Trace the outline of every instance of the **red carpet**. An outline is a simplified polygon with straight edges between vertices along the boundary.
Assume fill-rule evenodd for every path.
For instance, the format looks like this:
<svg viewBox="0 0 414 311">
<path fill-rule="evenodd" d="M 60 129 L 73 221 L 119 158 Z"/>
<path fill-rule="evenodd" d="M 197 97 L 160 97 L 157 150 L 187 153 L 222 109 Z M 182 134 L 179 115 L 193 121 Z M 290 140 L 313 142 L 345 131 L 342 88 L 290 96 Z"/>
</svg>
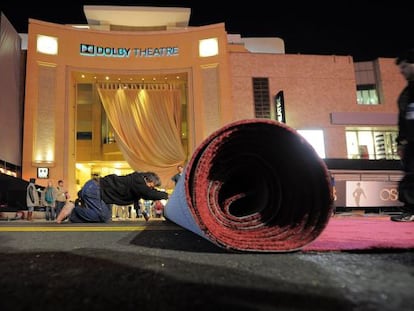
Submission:
<svg viewBox="0 0 414 311">
<path fill-rule="evenodd" d="M 165 209 L 166 218 L 226 249 L 243 251 L 264 252 L 286 252 L 300 249 L 318 237 L 325 228 L 332 213 L 333 207 L 331 180 L 325 164 L 302 136 L 284 124 L 276 121 L 261 119 L 236 121 L 211 134 L 195 151 L 168 202 Z"/>
<path fill-rule="evenodd" d="M 373 250 L 378 251 L 405 250 L 414 249 L 414 222 L 408 222 L 404 223 L 390 221 L 390 216 L 346 216 L 342 217 L 334 216 L 329 221 L 327 226 L 318 238 L 309 244 L 302 248 L 302 251 L 344 251 Z"/>
</svg>

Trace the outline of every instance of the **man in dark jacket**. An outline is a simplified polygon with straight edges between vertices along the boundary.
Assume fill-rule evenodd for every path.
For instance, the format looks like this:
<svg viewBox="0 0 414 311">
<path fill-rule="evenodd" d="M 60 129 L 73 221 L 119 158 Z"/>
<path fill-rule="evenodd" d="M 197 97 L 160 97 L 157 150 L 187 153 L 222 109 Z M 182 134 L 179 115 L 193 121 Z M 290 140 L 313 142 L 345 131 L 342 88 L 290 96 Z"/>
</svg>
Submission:
<svg viewBox="0 0 414 311">
<path fill-rule="evenodd" d="M 111 218 L 112 213 L 111 208 L 111 204 L 124 205 L 129 205 L 141 199 L 156 200 L 168 199 L 168 193 L 154 188 L 161 185 L 158 175 L 152 172 L 135 172 L 125 176 L 120 176 L 113 174 L 100 178 L 96 176 L 87 182 L 78 193 L 79 200 L 79 204 L 67 204 L 57 218 L 57 223 L 61 223 L 65 218 L 69 217 L 69 221 L 77 223 L 86 222 L 108 222 Z M 148 220 L 149 215 L 144 215 L 145 219 Z"/>
<path fill-rule="evenodd" d="M 184 168 L 183 167 L 182 165 L 178 165 L 177 168 L 178 172 L 170 179 L 174 182 L 175 186 L 177 184 L 179 179 L 183 173 Z"/>
<path fill-rule="evenodd" d="M 399 183 L 399 200 L 403 202 L 404 206 L 402 207 L 403 213 L 400 215 L 391 217 L 391 220 L 403 222 L 414 221 L 414 48 L 401 54 L 396 60 L 396 65 L 398 65 L 401 73 L 407 81 L 407 85 L 402 91 L 398 99 L 398 107 L 399 111 L 398 124 L 399 134 L 398 132 L 397 143 L 398 147 L 397 152 L 401 159 L 402 166 L 405 173 L 403 178 Z"/>
</svg>

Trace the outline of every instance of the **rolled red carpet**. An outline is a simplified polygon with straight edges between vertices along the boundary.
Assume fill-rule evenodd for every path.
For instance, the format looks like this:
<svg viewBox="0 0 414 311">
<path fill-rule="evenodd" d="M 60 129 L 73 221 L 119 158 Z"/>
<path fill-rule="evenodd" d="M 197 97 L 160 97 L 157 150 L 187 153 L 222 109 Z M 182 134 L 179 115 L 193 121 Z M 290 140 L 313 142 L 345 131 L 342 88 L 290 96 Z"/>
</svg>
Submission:
<svg viewBox="0 0 414 311">
<path fill-rule="evenodd" d="M 295 131 L 282 123 L 263 119 L 254 119 L 234 122 L 213 133 L 195 150 L 165 208 L 166 218 L 226 249 L 240 251 L 265 252 L 286 252 L 300 249 L 317 238 L 326 226 L 333 209 L 332 189 L 328 170 L 311 145 Z"/>
</svg>

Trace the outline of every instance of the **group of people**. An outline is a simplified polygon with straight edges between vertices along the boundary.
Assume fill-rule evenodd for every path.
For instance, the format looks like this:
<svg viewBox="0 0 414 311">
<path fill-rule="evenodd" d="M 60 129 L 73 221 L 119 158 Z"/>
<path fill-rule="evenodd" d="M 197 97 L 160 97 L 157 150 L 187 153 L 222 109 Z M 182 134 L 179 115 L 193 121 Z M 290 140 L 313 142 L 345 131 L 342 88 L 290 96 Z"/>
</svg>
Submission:
<svg viewBox="0 0 414 311">
<path fill-rule="evenodd" d="M 55 220 L 69 198 L 68 192 L 64 188 L 64 184 L 63 180 L 59 180 L 57 185 L 55 188 L 52 181 L 48 181 L 47 185 L 43 191 L 35 186 L 36 178 L 31 178 L 27 187 L 26 192 L 26 201 L 28 210 L 27 217 L 29 221 L 33 220 L 34 207 L 45 206 L 45 214 L 46 220 Z"/>
<path fill-rule="evenodd" d="M 129 218 L 127 219 L 138 218 L 143 218 L 148 221 L 150 217 L 157 218 L 161 218 L 164 214 L 164 209 L 166 202 L 165 200 L 148 200 L 140 199 L 139 202 L 134 202 L 134 204 L 126 206 L 114 205 L 112 207 L 112 218 L 120 219 L 124 219 Z"/>
<path fill-rule="evenodd" d="M 98 223 L 104 223 L 109 221 L 112 216 L 112 204 L 123 205 L 139 204 L 139 199 L 152 200 L 168 200 L 168 193 L 155 188 L 161 186 L 161 182 L 159 176 L 153 172 L 134 172 L 123 176 L 112 174 L 103 177 L 95 176 L 84 184 L 78 193 L 78 199 L 74 202 L 67 202 L 57 217 L 56 222 L 61 223 L 66 219 L 73 223 L 82 223 L 87 222 Z M 146 211 L 142 211 L 144 217 L 147 221 L 149 216 Z"/>
<path fill-rule="evenodd" d="M 30 179 L 27 189 L 27 206 L 28 210 L 27 219 L 32 220 L 35 207 L 44 206 L 46 220 L 56 221 L 57 223 L 61 223 L 66 219 L 73 223 L 83 223 L 87 222 L 98 223 L 104 223 L 109 221 L 112 217 L 112 205 L 117 205 L 121 206 L 132 205 L 139 207 L 140 200 L 155 202 L 165 202 L 169 196 L 167 192 L 156 189 L 161 186 L 161 181 L 158 175 L 153 172 L 134 172 L 130 174 L 122 176 L 112 174 L 102 177 L 95 175 L 88 181 L 83 186 L 77 193 L 78 197 L 75 201 L 70 201 L 68 193 L 63 186 L 63 180 L 59 180 L 57 187 L 54 187 L 53 182 L 50 180 L 44 190 L 36 189 L 35 178 Z M 183 166 L 179 165 L 177 174 L 171 178 L 176 184 L 183 171 Z M 147 222 L 150 216 L 147 210 L 142 209 L 141 213 Z M 160 209 L 159 203 L 157 209 L 158 213 Z"/>
</svg>

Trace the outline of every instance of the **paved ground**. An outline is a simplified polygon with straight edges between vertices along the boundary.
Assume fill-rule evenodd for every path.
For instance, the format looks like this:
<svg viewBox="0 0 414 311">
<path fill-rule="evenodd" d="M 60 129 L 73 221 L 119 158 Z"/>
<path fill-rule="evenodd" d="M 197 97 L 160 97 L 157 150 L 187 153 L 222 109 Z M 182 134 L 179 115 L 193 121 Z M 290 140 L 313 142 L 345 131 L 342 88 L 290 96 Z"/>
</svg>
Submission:
<svg viewBox="0 0 414 311">
<path fill-rule="evenodd" d="M 117 222 L 101 225 L 88 224 L 74 225 L 69 224 L 57 225 L 40 221 L 31 222 L 19 221 L 0 222 L 0 310 L 141 310 L 325 310 L 346 310 L 377 311 L 414 310 L 414 252 L 355 253 L 349 252 L 306 253 L 302 252 L 279 254 L 229 253 L 198 236 L 167 221 L 151 221 L 147 223 L 140 221 L 130 222 Z"/>
</svg>

